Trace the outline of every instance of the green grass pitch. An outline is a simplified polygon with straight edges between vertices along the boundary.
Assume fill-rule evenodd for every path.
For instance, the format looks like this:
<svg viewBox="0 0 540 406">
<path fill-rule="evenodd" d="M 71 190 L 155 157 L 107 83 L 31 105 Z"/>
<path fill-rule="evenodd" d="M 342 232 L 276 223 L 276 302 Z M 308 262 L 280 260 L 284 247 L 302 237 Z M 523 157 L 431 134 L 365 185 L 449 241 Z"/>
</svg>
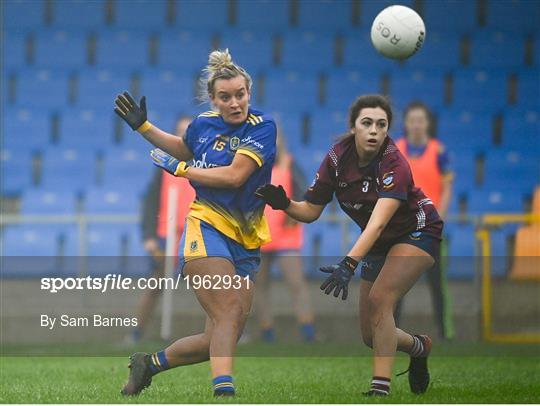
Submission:
<svg viewBox="0 0 540 406">
<path fill-rule="evenodd" d="M 476 344 L 469 347 L 462 347 L 439 345 L 436 353 L 430 358 L 431 386 L 426 394 L 419 396 L 410 394 L 406 375 L 392 378 L 392 395 L 384 399 L 363 398 L 360 393 L 367 389 L 371 376 L 371 359 L 367 351 L 359 349 L 345 356 L 321 356 L 328 347 L 317 343 L 312 353 L 293 357 L 284 355 L 294 353 L 290 346 L 280 345 L 269 346 L 255 345 L 239 351 L 242 355 L 237 358 L 235 377 L 237 396 L 233 399 L 221 399 L 218 403 L 538 403 L 540 399 L 539 385 L 540 365 L 538 347 L 499 347 Z M 156 376 L 151 387 L 135 398 L 124 398 L 118 393 L 128 374 L 127 357 L 5 356 L 0 359 L 1 366 L 0 401 L 5 403 L 216 403 L 211 394 L 208 363 L 178 368 Z M 396 360 L 395 372 L 406 369 L 408 360 L 404 355 Z M 256 353 L 266 356 L 249 356 Z"/>
</svg>

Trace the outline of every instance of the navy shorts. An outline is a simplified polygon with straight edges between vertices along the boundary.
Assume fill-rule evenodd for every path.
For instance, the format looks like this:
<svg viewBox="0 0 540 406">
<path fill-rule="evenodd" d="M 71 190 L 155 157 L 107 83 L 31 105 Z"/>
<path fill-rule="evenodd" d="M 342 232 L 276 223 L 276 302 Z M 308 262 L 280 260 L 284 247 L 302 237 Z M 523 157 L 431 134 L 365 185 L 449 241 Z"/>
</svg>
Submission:
<svg viewBox="0 0 540 406">
<path fill-rule="evenodd" d="M 371 249 L 368 253 L 362 260 L 359 265 L 361 272 L 361 278 L 370 282 L 374 282 L 378 276 L 386 260 L 386 256 L 392 247 L 397 244 L 409 244 L 417 247 L 428 253 L 436 262 L 439 260 L 440 248 L 441 240 L 430 235 L 427 235 L 420 231 L 416 231 L 398 238 L 395 240 L 385 244 L 377 245 Z"/>
</svg>

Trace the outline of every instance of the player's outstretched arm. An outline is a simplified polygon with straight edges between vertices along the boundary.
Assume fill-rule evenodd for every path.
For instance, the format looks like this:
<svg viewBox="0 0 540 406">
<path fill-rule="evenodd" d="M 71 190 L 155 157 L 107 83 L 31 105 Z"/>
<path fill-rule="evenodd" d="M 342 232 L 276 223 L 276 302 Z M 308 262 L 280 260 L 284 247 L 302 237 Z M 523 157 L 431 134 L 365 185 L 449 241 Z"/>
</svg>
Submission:
<svg viewBox="0 0 540 406">
<path fill-rule="evenodd" d="M 333 265 L 321 267 L 320 271 L 330 274 L 320 287 L 327 295 L 332 293 L 336 298 L 342 295 L 342 300 L 346 300 L 348 293 L 348 285 L 360 261 L 368 252 L 377 240 L 388 223 L 399 207 L 400 203 L 399 199 L 387 198 L 380 198 L 377 202 L 368 223 L 366 227 L 353 247 L 340 263 Z"/>
<path fill-rule="evenodd" d="M 379 198 L 376 203 L 370 218 L 366 227 L 348 254 L 348 256 L 358 261 L 359 261 L 365 256 L 375 243 L 390 220 L 398 209 L 401 203 L 400 200 L 392 198 Z"/>
<path fill-rule="evenodd" d="M 151 156 L 154 164 L 175 176 L 184 177 L 207 187 L 222 188 L 240 188 L 257 168 L 257 163 L 251 158 L 245 155 L 237 154 L 230 165 L 226 166 L 210 168 L 200 168 L 189 166 L 187 162 L 178 160 L 167 153 L 160 149 L 155 149 L 151 151 Z"/>
<path fill-rule="evenodd" d="M 294 201 L 289 198 L 281 185 L 277 186 L 270 184 L 268 184 L 261 187 L 259 187 L 255 193 L 256 196 L 262 199 L 275 210 L 283 210 L 292 218 L 298 221 L 306 223 L 310 223 L 318 219 L 324 209 L 325 205 L 318 205 L 305 201 Z"/>
<path fill-rule="evenodd" d="M 155 146 L 168 153 L 179 160 L 185 161 L 191 159 L 192 155 L 191 151 L 185 144 L 182 138 L 168 133 L 156 127 L 149 122 L 147 118 L 146 98 L 143 95 L 138 106 L 128 91 L 116 97 L 114 110 L 116 114 L 126 122 L 133 130 L 138 132 L 146 139 Z"/>
</svg>

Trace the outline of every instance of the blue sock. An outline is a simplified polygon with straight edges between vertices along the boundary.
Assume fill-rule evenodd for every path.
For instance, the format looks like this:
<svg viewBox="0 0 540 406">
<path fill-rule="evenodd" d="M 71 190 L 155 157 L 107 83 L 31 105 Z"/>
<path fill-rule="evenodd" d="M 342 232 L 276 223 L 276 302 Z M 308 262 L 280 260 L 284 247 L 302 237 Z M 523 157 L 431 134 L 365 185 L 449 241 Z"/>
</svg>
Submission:
<svg viewBox="0 0 540 406">
<path fill-rule="evenodd" d="M 315 329 L 313 324 L 312 323 L 308 323 L 306 324 L 302 324 L 300 327 L 301 334 L 304 341 L 310 342 L 315 341 Z"/>
<path fill-rule="evenodd" d="M 275 333 L 273 328 L 263 328 L 261 332 L 263 342 L 271 343 L 275 341 Z"/>
<path fill-rule="evenodd" d="M 167 360 L 165 356 L 165 351 L 163 350 L 156 353 L 151 354 L 150 360 L 151 358 L 150 368 L 152 372 L 154 375 L 170 368 Z"/>
<path fill-rule="evenodd" d="M 235 395 L 235 390 L 232 376 L 228 375 L 220 375 L 222 376 L 215 377 L 212 381 L 214 393 L 215 396 L 228 395 Z"/>
</svg>

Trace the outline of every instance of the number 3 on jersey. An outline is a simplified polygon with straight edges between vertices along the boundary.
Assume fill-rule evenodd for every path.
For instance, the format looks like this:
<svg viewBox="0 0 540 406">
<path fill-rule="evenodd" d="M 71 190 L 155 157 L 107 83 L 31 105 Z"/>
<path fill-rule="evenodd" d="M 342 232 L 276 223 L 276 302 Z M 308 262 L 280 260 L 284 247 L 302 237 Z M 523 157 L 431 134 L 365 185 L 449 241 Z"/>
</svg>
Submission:
<svg viewBox="0 0 540 406">
<path fill-rule="evenodd" d="M 368 192 L 369 186 L 369 181 L 363 181 L 362 184 L 362 192 Z"/>
</svg>

